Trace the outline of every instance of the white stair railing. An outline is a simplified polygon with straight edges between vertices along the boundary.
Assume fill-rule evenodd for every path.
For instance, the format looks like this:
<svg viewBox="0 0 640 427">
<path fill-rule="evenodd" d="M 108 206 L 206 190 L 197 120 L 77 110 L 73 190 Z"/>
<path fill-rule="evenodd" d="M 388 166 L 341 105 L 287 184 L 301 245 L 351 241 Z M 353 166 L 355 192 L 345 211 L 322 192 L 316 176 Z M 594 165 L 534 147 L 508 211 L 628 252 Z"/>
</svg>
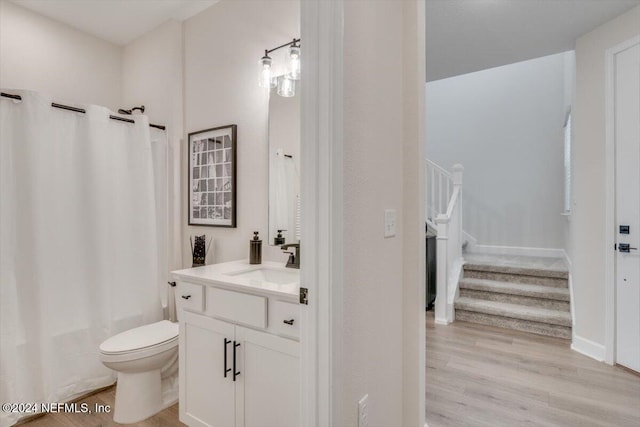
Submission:
<svg viewBox="0 0 640 427">
<path fill-rule="evenodd" d="M 452 195 L 453 189 L 453 179 L 451 173 L 427 158 L 425 164 L 426 184 L 426 205 L 425 216 L 430 226 L 436 229 L 435 220 L 438 215 L 446 213 L 448 205 Z"/>
<path fill-rule="evenodd" d="M 426 163 L 427 183 L 427 221 L 437 229 L 437 262 L 435 314 L 435 322 L 439 324 L 448 324 L 454 320 L 454 302 L 458 289 L 458 283 L 463 264 L 462 251 L 463 236 L 462 225 L 462 181 L 464 168 L 458 164 L 454 165 L 451 174 L 428 159 Z M 441 201 L 446 194 L 447 198 L 443 208 Z M 434 217 L 435 221 L 429 220 Z"/>
</svg>

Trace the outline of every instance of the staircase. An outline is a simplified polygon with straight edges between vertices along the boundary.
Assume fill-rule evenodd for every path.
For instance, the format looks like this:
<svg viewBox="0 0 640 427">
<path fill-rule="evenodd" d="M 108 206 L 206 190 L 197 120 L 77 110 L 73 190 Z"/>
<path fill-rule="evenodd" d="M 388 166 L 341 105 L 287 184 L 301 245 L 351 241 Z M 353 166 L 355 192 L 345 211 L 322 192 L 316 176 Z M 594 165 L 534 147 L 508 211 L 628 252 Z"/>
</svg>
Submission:
<svg viewBox="0 0 640 427">
<path fill-rule="evenodd" d="M 568 286 L 568 272 L 562 260 L 546 258 L 514 257 L 465 256 L 466 262 L 463 268 L 463 277 L 459 283 L 459 297 L 455 302 L 455 318 L 458 320 L 506 328 L 567 339 L 571 338 L 570 292 Z"/>
</svg>

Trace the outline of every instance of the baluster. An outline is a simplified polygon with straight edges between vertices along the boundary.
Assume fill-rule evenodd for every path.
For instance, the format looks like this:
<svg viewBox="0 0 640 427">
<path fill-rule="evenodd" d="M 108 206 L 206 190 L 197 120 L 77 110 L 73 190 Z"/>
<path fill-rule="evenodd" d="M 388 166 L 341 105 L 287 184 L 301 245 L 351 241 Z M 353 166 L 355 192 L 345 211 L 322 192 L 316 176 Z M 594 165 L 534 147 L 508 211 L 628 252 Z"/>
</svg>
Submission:
<svg viewBox="0 0 640 427">
<path fill-rule="evenodd" d="M 431 181 L 430 183 L 431 187 L 430 200 L 430 204 L 432 211 L 432 215 L 434 215 L 434 219 L 435 219 L 435 215 L 437 215 L 435 203 L 435 198 L 434 200 L 435 194 L 435 170 L 432 166 L 431 169 Z"/>
<path fill-rule="evenodd" d="M 443 188 L 442 181 L 443 176 L 440 172 L 439 175 L 439 181 L 438 196 L 439 208 L 438 213 L 444 213 L 444 211 L 442 209 L 442 186 Z"/>
</svg>

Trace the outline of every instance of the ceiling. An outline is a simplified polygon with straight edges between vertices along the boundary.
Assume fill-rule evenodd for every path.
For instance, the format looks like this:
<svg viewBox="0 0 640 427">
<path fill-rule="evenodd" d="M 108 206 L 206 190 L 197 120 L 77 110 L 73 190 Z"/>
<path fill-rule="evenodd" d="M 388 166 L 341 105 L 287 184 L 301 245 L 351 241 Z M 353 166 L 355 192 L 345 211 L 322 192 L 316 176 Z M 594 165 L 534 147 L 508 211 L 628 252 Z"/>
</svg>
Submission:
<svg viewBox="0 0 640 427">
<path fill-rule="evenodd" d="M 427 81 L 436 80 L 574 49 L 575 39 L 639 4 L 640 0 L 426 0 L 426 23 Z M 93 35 L 119 45 L 127 44 L 153 28 L 170 19 L 184 20 L 215 4 L 220 0 L 11 0 L 12 2 Z"/>
<path fill-rule="evenodd" d="M 427 81 L 431 81 L 566 51 L 574 49 L 577 38 L 630 9 L 640 4 L 640 0 L 426 0 L 426 27 Z"/>
<path fill-rule="evenodd" d="M 11 0 L 12 2 L 97 37 L 119 45 L 124 45 L 130 42 L 169 19 L 183 20 L 195 15 L 219 1 L 220 0 Z"/>
</svg>

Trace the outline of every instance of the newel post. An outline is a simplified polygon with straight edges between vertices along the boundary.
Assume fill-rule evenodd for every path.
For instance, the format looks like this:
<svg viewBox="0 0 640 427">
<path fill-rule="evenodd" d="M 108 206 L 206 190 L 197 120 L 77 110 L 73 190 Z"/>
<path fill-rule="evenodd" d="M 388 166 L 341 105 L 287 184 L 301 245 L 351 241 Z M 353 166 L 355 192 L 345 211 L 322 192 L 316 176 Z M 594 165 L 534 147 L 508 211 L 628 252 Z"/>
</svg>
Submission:
<svg viewBox="0 0 640 427">
<path fill-rule="evenodd" d="M 454 164 L 452 168 L 452 177 L 454 188 L 456 187 L 454 186 L 462 187 L 463 174 L 464 168 L 461 164 Z"/>
<path fill-rule="evenodd" d="M 437 227 L 437 235 L 436 239 L 437 243 L 436 254 L 437 261 L 436 272 L 436 289 L 435 312 L 435 322 L 439 324 L 448 324 L 447 317 L 447 299 L 448 291 L 447 287 L 448 279 L 448 260 L 447 262 L 448 253 L 447 249 L 449 222 L 447 216 L 443 214 L 439 214 L 435 220 Z"/>
</svg>

